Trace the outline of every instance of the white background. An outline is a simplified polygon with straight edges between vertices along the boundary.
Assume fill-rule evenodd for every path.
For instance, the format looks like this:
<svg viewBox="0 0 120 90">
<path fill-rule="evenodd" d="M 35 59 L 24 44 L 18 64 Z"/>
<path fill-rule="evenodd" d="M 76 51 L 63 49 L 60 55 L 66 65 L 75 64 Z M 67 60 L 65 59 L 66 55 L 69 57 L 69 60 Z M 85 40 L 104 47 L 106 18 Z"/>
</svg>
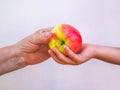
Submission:
<svg viewBox="0 0 120 90">
<path fill-rule="evenodd" d="M 61 23 L 67 23 L 72 25 L 76 27 L 80 32 L 83 38 L 83 43 L 91 43 L 100 45 L 104 45 L 116 47 L 120 47 L 120 0 L 0 0 L 0 47 L 2 47 L 13 44 L 30 34 L 34 32 L 38 29 L 43 28 L 54 26 Z M 43 63 L 31 66 L 26 67 L 22 69 L 0 76 L 0 90 L 120 90 L 120 66 L 107 63 L 99 60 L 93 59 L 81 65 L 75 66 L 66 66 L 58 64 L 51 59 L 49 59 Z"/>
</svg>

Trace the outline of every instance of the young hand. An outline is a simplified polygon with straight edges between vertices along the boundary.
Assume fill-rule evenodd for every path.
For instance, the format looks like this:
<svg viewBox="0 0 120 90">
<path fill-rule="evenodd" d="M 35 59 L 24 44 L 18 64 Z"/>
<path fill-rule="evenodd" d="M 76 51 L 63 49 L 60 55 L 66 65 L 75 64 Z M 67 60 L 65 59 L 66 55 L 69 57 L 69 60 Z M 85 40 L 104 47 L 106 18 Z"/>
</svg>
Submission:
<svg viewBox="0 0 120 90">
<path fill-rule="evenodd" d="M 51 56 L 57 63 L 67 65 L 78 65 L 83 63 L 89 60 L 90 60 L 90 59 L 95 57 L 95 46 L 90 44 L 83 44 L 83 45 L 79 53 L 77 54 L 73 52 L 66 46 L 64 46 L 65 51 L 67 55 L 67 56 L 62 54 L 56 47 L 52 50 L 50 50 L 48 51 Z"/>
</svg>

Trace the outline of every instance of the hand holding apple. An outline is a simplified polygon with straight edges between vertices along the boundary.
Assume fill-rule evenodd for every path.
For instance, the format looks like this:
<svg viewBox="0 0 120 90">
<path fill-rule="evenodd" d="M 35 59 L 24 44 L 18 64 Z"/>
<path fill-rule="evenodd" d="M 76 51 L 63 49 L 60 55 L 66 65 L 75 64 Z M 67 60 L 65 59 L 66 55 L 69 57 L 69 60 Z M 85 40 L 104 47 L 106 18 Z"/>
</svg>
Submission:
<svg viewBox="0 0 120 90">
<path fill-rule="evenodd" d="M 64 45 L 68 46 L 74 53 L 80 52 L 79 51 L 82 45 L 82 38 L 80 34 L 77 29 L 70 25 L 66 24 L 62 24 L 58 25 L 51 30 L 53 31 L 51 31 L 53 35 L 51 41 L 50 39 L 49 45 L 50 49 L 52 49 L 56 47 L 57 47 L 60 52 L 66 55 L 66 53 L 63 47 Z"/>
</svg>

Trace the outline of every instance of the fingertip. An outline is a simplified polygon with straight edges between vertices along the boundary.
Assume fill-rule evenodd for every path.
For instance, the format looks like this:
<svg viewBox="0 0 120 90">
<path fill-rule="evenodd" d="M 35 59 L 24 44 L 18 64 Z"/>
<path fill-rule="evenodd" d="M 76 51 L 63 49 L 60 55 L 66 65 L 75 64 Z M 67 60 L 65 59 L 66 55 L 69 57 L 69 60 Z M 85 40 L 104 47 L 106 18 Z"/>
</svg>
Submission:
<svg viewBox="0 0 120 90">
<path fill-rule="evenodd" d="M 54 51 L 52 52 L 58 53 L 58 50 L 56 46 L 52 49 Z"/>
<path fill-rule="evenodd" d="M 68 46 L 64 45 L 63 47 L 66 53 L 67 51 L 67 53 L 71 52 Z"/>
<path fill-rule="evenodd" d="M 51 52 L 50 48 L 48 51 L 49 55 Z"/>
<path fill-rule="evenodd" d="M 64 45 L 64 49 L 68 56 L 71 57 L 75 56 L 75 54 L 68 46 Z"/>
<path fill-rule="evenodd" d="M 68 46 L 64 45 L 63 48 L 66 48 Z"/>
<path fill-rule="evenodd" d="M 52 50 L 50 49 L 49 48 L 48 52 L 51 57 L 53 54 Z"/>
<path fill-rule="evenodd" d="M 46 32 L 45 37 L 43 38 L 45 38 L 47 43 L 51 40 L 52 36 L 52 33 L 50 32 Z"/>
<path fill-rule="evenodd" d="M 66 45 L 65 45 L 62 47 L 66 50 L 68 50 L 68 46 Z"/>
</svg>

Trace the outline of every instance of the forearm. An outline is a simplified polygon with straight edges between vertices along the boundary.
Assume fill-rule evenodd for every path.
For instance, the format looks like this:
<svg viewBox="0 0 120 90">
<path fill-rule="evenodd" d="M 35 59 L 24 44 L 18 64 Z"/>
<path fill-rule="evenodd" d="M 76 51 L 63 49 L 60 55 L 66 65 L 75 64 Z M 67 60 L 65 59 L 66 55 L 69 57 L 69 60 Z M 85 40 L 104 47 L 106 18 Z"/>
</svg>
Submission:
<svg viewBox="0 0 120 90">
<path fill-rule="evenodd" d="M 14 47 L 14 45 L 10 45 L 12 46 L 8 46 L 6 47 L 0 48 L 0 65 L 3 61 L 4 62 L 15 56 L 15 51 L 17 51 L 12 49 L 16 49 Z"/>
<path fill-rule="evenodd" d="M 27 66 L 27 65 L 23 59 L 18 57 L 13 57 L 15 58 L 12 58 L 0 64 L 0 75 L 2 75 L 9 72 L 22 68 L 26 66 Z"/>
<path fill-rule="evenodd" d="M 20 52 L 18 52 L 16 47 L 13 45 L 9 46 L 3 48 L 0 48 L 0 75 L 13 71 L 24 67 L 27 66 L 27 65 L 24 60 L 23 57 L 22 57 L 19 55 L 17 54 Z"/>
<path fill-rule="evenodd" d="M 111 47 L 105 46 L 96 46 L 96 53 L 95 51 L 96 55 L 95 58 L 105 61 L 111 63 L 116 64 L 120 64 L 120 48 Z"/>
</svg>

